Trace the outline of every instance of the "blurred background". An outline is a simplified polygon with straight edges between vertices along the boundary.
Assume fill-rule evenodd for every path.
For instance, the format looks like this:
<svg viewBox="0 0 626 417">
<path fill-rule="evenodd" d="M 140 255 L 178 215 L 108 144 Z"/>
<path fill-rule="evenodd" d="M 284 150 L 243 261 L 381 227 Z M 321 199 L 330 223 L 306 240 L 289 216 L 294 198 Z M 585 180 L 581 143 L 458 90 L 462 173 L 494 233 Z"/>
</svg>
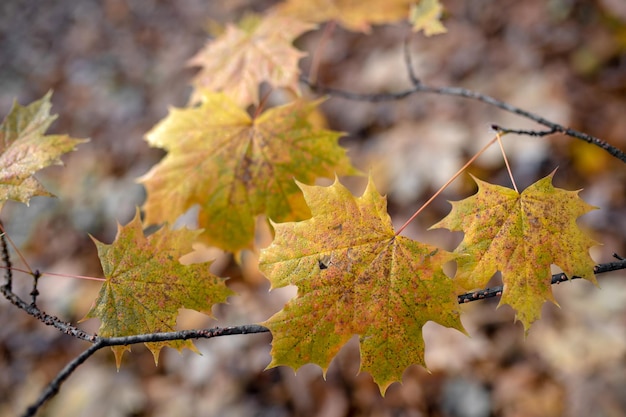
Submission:
<svg viewBox="0 0 626 417">
<path fill-rule="evenodd" d="M 117 373 L 112 353 L 104 350 L 81 366 L 39 416 L 465 416 L 626 416 L 626 271 L 598 275 L 600 289 L 580 280 L 555 286 L 554 291 L 561 308 L 549 304 L 526 338 L 511 309 L 492 300 L 463 305 L 463 320 L 470 337 L 431 323 L 425 326 L 427 371 L 416 366 L 406 370 L 403 384 L 393 384 L 383 399 L 368 374 L 358 374 L 358 346 L 353 339 L 331 364 L 325 382 L 318 367 L 309 364 L 297 372 L 282 367 L 264 371 L 269 361 L 270 335 L 231 336 L 197 342 L 201 355 L 164 349 L 158 368 L 144 346 L 135 346 Z M 210 1 L 108 0 L 61 1 L 7 0 L 0 3 L 0 115 L 7 115 L 15 98 L 24 106 L 53 89 L 53 112 L 60 115 L 50 131 L 92 140 L 64 158 L 65 166 L 46 169 L 38 177 L 59 199 L 35 198 L 29 207 L 8 203 L 1 217 L 10 236 L 22 250 L 31 267 L 54 273 L 103 276 L 90 235 L 108 244 L 114 239 L 117 221 L 125 225 L 145 198 L 145 191 L 135 180 L 163 157 L 163 151 L 149 148 L 142 136 L 173 107 L 186 105 L 194 70 L 185 64 L 209 39 L 208 29 L 237 20 L 248 11 L 262 12 L 277 2 L 257 0 Z M 561 124 L 593 135 L 626 150 L 626 4 L 620 0 L 474 0 L 444 0 L 447 34 L 428 38 L 416 33 L 409 44 L 416 73 L 426 84 L 462 86 L 493 96 Z M 332 97 L 321 106 L 330 128 L 348 133 L 341 141 L 357 167 L 373 174 L 378 189 L 389 196 L 389 212 L 398 227 L 471 156 L 493 137 L 492 123 L 511 128 L 540 128 L 528 121 L 474 101 L 431 95 L 416 95 L 400 101 L 378 103 L 350 102 Z M 567 189 L 583 189 L 580 196 L 600 209 L 579 220 L 601 245 L 591 252 L 597 263 L 612 262 L 612 252 L 626 256 L 626 166 L 597 147 L 556 134 L 548 138 L 506 136 L 504 142 L 518 186 L 524 188 L 557 168 L 554 184 Z M 361 93 L 392 92 L 410 88 L 402 48 L 409 26 L 403 23 L 374 28 L 370 35 L 351 33 L 337 27 L 324 47 L 319 49 L 322 30 L 306 33 L 295 44 L 310 54 L 300 62 L 305 73 L 310 71 L 312 53 L 319 59 L 318 78 L 321 83 Z M 0 416 L 19 415 L 67 362 L 88 346 L 41 324 L 6 302 L 0 303 Z M 280 309 L 295 290 L 268 291 L 268 282 L 254 268 L 254 253 L 241 269 L 227 255 L 207 248 L 208 257 L 218 258 L 212 268 L 240 295 L 214 309 L 218 322 L 185 310 L 178 321 L 181 328 L 234 325 L 263 321 Z M 101 284 L 74 278 L 44 277 L 40 285 L 42 309 L 74 324 L 88 312 Z M 405 235 L 453 249 L 462 237 L 444 230 L 425 231 L 449 211 L 447 200 L 460 200 L 476 191 L 468 174 L 455 181 L 406 231 Z M 481 179 L 511 186 L 498 149 L 492 148 L 468 170 Z M 27 299 L 31 283 L 29 276 L 17 276 L 15 288 Z M 342 179 L 357 195 L 364 191 L 364 178 Z M 89 332 L 97 331 L 96 319 L 79 325 Z"/>
</svg>

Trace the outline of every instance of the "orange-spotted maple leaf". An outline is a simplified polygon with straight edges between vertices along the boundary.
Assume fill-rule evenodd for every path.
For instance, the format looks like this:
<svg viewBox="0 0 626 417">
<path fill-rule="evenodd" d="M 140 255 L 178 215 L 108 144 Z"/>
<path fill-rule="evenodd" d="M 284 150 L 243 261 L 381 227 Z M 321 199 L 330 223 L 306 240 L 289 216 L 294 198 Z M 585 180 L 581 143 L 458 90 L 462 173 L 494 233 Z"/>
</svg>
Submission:
<svg viewBox="0 0 626 417">
<path fill-rule="evenodd" d="M 234 293 L 225 286 L 224 280 L 208 272 L 210 263 L 183 265 L 178 261 L 182 256 L 192 251 L 191 244 L 200 232 L 183 229 L 172 231 L 165 227 L 145 238 L 138 209 L 134 219 L 125 226 L 118 225 L 116 240 L 110 246 L 94 239 L 106 280 L 93 307 L 83 319 L 98 318 L 102 321 L 98 334 L 103 337 L 116 337 L 161 332 L 175 331 L 178 310 L 182 308 L 192 309 L 210 315 L 213 304 L 225 302 L 227 297 Z M 167 346 L 181 350 L 185 347 L 195 351 L 192 341 L 171 341 L 167 342 L 146 343 L 157 363 L 161 348 Z M 113 351 L 119 368 L 123 354 L 130 346 L 113 346 Z"/>
<path fill-rule="evenodd" d="M 254 119 L 222 93 L 204 93 L 200 107 L 175 109 L 146 136 L 149 144 L 167 149 L 168 155 L 140 180 L 146 186 L 148 197 L 144 207 L 148 224 L 166 222 L 173 223 L 177 217 L 196 204 L 200 206 L 198 221 L 200 227 L 212 231 L 202 236 L 208 243 L 233 252 L 250 247 L 253 242 L 256 216 L 263 214 L 280 221 L 303 219 L 311 215 L 300 191 L 293 179 L 311 183 L 318 177 L 331 177 L 336 171 L 340 176 L 358 173 L 350 164 L 344 149 L 337 144 L 339 133 L 314 127 L 307 119 L 319 102 L 308 102 L 301 100 L 269 110 Z"/>
<path fill-rule="evenodd" d="M 466 233 L 464 239 L 455 252 L 462 255 L 457 260 L 458 267 L 455 279 L 467 290 L 484 287 L 497 270 L 502 272 L 503 289 L 500 304 L 510 304 L 516 311 L 516 318 L 521 321 L 527 331 L 532 322 L 540 318 L 542 305 L 546 300 L 556 303 L 551 290 L 551 263 L 559 266 L 569 277 L 578 276 L 595 283 L 594 263 L 589 254 L 589 248 L 597 243 L 580 230 L 576 223 L 578 217 L 594 209 L 580 198 L 577 191 L 568 191 L 552 186 L 553 173 L 530 186 L 520 194 L 514 190 L 475 179 L 479 188 L 477 194 L 461 201 L 453 202 L 450 214 L 431 228 L 445 228 Z"/>
<path fill-rule="evenodd" d="M 27 204 L 32 196 L 52 196 L 33 175 L 38 171 L 53 164 L 61 165 L 60 156 L 75 149 L 75 146 L 86 141 L 72 138 L 66 135 L 45 135 L 46 130 L 57 117 L 50 114 L 51 105 L 50 101 L 51 93 L 47 93 L 43 98 L 26 106 L 22 106 L 15 102 L 10 112 L 0 126 L 0 209 L 7 200 L 14 200 Z"/>
<path fill-rule="evenodd" d="M 330 362 L 344 344 L 354 335 L 360 335 L 361 370 L 370 372 L 383 394 L 392 382 L 400 381 L 405 368 L 413 364 L 424 364 L 424 343 L 421 329 L 428 320 L 463 331 L 460 321 L 454 281 L 443 273 L 442 264 L 454 259 L 454 255 L 438 248 L 395 235 L 386 207 L 386 199 L 378 194 L 371 179 L 362 197 L 356 198 L 337 181 L 329 187 L 299 185 L 314 217 L 300 222 L 274 224 L 276 236 L 272 245 L 261 251 L 260 268 L 275 288 L 292 284 L 298 286 L 298 296 L 263 324 L 269 328 L 273 336 L 271 366 L 288 365 L 295 369 L 307 363 L 316 363 L 326 372 Z"/>
<path fill-rule="evenodd" d="M 239 105 L 243 107 L 253 103 L 258 104 L 259 100 L 258 93 L 260 83 L 266 82 L 275 87 L 285 87 L 298 94 L 298 60 L 306 54 L 293 47 L 292 41 L 305 32 L 314 28 L 315 26 L 288 16 L 280 16 L 273 14 L 262 16 L 248 15 L 240 22 L 239 26 L 231 25 L 216 39 L 208 42 L 205 47 L 188 62 L 193 66 L 198 66 L 202 68 L 193 81 L 194 88 L 226 93 Z"/>
<path fill-rule="evenodd" d="M 279 5 L 276 9 L 279 14 L 292 16 L 302 20 L 315 23 L 335 20 L 342 26 L 349 30 L 361 32 L 368 32 L 373 25 L 392 23 L 409 17 L 410 6 L 417 0 L 388 0 L 384 1 L 376 0 L 289 0 Z"/>
</svg>

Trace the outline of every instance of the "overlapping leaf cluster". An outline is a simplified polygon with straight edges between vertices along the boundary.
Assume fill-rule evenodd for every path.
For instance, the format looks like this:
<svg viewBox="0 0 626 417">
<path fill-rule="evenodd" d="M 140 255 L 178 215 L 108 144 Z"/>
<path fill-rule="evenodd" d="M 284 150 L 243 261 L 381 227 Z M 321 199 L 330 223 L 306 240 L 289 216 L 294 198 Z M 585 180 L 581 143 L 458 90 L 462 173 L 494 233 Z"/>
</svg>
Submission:
<svg viewBox="0 0 626 417">
<path fill-rule="evenodd" d="M 334 19 L 350 30 L 368 31 L 372 24 L 391 23 L 412 16 L 416 30 L 424 30 L 428 35 L 444 31 L 439 21 L 441 7 L 436 0 L 423 1 L 410 14 L 414 0 L 379 1 L 325 0 L 312 1 L 288 0 L 263 15 L 246 15 L 237 25 L 231 24 L 188 62 L 200 70 L 193 80 L 194 91 L 190 107 L 174 110 L 146 136 L 152 146 L 165 149 L 169 155 L 140 180 L 148 190 L 145 208 L 147 224 L 170 223 L 193 206 L 199 206 L 198 226 L 205 229 L 203 238 L 206 242 L 232 252 L 253 247 L 256 216 L 263 215 L 277 221 L 302 220 L 311 215 L 293 179 L 311 184 L 319 177 L 357 174 L 337 141 L 341 134 L 323 129 L 311 122 L 319 102 L 301 98 L 298 83 L 300 72 L 297 61 L 306 54 L 293 47 L 293 41 L 304 33 L 315 28 L 315 24 Z M 264 105 L 259 93 L 263 84 L 275 89 L 281 88 L 292 98 L 281 106 L 261 112 Z M 245 109 L 252 104 L 256 116 L 250 117 Z"/>
<path fill-rule="evenodd" d="M 549 175 L 521 193 L 477 180 L 479 193 L 453 204 L 451 214 L 434 226 L 465 232 L 464 241 L 452 252 L 396 235 L 387 212 L 385 198 L 376 191 L 371 177 L 363 196 L 356 198 L 337 180 L 329 187 L 312 186 L 317 178 L 358 173 L 337 141 L 342 134 L 322 128 L 314 120 L 319 102 L 300 97 L 298 61 L 304 54 L 291 45 L 295 39 L 318 23 L 333 19 L 350 30 L 367 32 L 372 25 L 396 21 L 411 15 L 412 26 L 428 35 L 445 32 L 440 20 L 442 9 L 437 0 L 354 1 L 350 0 L 288 0 L 264 16 L 246 16 L 238 26 L 230 25 L 189 62 L 201 68 L 193 82 L 195 89 L 189 107 L 174 110 L 147 134 L 149 144 L 167 151 L 165 158 L 140 179 L 147 189 L 145 224 L 171 224 L 189 209 L 198 206 L 198 230 L 171 230 L 167 225 L 146 238 L 139 212 L 127 226 L 119 226 L 117 239 L 110 245 L 96 242 L 106 281 L 86 318 L 98 317 L 102 322 L 100 336 L 119 336 L 175 330 L 178 308 L 190 308 L 209 314 L 212 306 L 232 295 L 223 280 L 208 272 L 209 264 L 182 265 L 179 258 L 192 250 L 191 243 L 197 238 L 233 253 L 253 247 L 256 218 L 262 214 L 274 222 L 275 241 L 261 253 L 260 267 L 274 288 L 296 284 L 299 295 L 263 324 L 273 332 L 272 366 L 287 365 L 297 369 L 308 362 L 318 364 L 325 372 L 334 356 L 351 337 L 359 335 L 362 370 L 370 372 L 383 393 L 411 364 L 424 364 L 423 326 L 428 320 L 462 331 L 456 294 L 483 287 L 500 270 L 504 286 L 501 302 L 512 306 L 526 329 L 539 317 L 542 303 L 554 300 L 550 286 L 550 265 L 557 264 L 569 276 L 579 276 L 594 282 L 593 263 L 587 250 L 596 243 L 579 230 L 575 220 L 593 208 L 582 201 L 575 192 L 556 189 Z M 38 170 L 59 160 L 60 155 L 73 149 L 79 140 L 44 133 L 51 122 L 49 96 L 27 107 L 16 105 L 0 128 L 0 208 L 8 198 L 27 203 L 32 196 L 48 194 L 32 175 Z M 264 111 L 264 97 L 259 96 L 262 84 L 286 90 L 289 101 Z M 157 360 L 162 346 L 193 349 L 192 343 L 180 341 L 148 345 Z M 442 271 L 444 263 L 457 262 L 457 274 L 451 278 Z M 115 347 L 118 366 L 126 347 Z"/>
<path fill-rule="evenodd" d="M 343 149 L 338 146 L 339 133 L 323 129 L 311 122 L 319 102 L 300 98 L 298 61 L 304 54 L 292 46 L 293 40 L 323 21 L 336 20 L 347 29 L 368 32 L 371 25 L 392 22 L 411 17 L 415 30 L 423 30 L 428 35 L 446 31 L 439 21 L 442 9 L 436 0 L 422 1 L 416 8 L 413 0 L 395 0 L 390 2 L 338 0 L 307 1 L 289 0 L 263 16 L 247 15 L 237 25 L 230 25 L 189 61 L 200 69 L 193 82 L 195 90 L 189 108 L 175 109 L 147 135 L 148 142 L 167 151 L 167 156 L 140 180 L 146 186 L 148 198 L 144 206 L 147 224 L 169 223 L 194 206 L 199 207 L 198 225 L 205 230 L 202 237 L 206 242 L 232 252 L 253 247 L 256 217 L 262 214 L 276 222 L 308 220 L 301 224 L 304 235 L 308 235 L 319 210 L 338 221 L 332 233 L 325 227 L 318 233 L 308 237 L 306 248 L 299 244 L 286 250 L 280 239 L 283 227 L 276 224 L 277 240 L 273 246 L 288 264 L 290 255 L 315 267 L 315 257 L 324 251 L 333 260 L 324 273 L 329 280 L 304 302 L 297 301 L 309 314 L 284 326 L 275 325 L 276 318 L 267 323 L 275 335 L 275 364 L 284 363 L 296 367 L 311 360 L 325 368 L 340 346 L 354 334 L 362 334 L 373 354 L 364 356 L 364 370 L 386 369 L 377 380 L 383 387 L 399 378 L 404 368 L 412 363 L 423 363 L 421 326 L 430 318 L 460 329 L 453 282 L 442 273 L 441 264 L 452 257 L 447 252 L 394 236 L 382 199 L 371 186 L 367 202 L 349 205 L 350 194 L 338 184 L 339 198 L 330 202 L 306 187 L 320 177 L 356 174 Z M 262 111 L 263 99 L 259 94 L 261 84 L 285 90 L 294 98 L 281 106 Z M 295 357 L 280 359 L 283 331 L 299 335 L 291 340 L 311 341 L 308 357 L 297 349 L 291 352 Z M 266 273 L 276 287 L 275 279 L 291 280 L 290 267 L 268 259 L 269 252 L 264 252 Z M 358 227 L 351 224 L 367 213 L 368 202 L 379 206 L 380 226 L 373 225 L 368 217 L 361 218 Z M 419 258 L 430 268 L 422 268 L 419 284 L 406 283 L 406 277 L 416 266 Z M 422 303 L 435 293 L 444 295 L 448 301 L 432 303 L 428 313 L 421 311 Z M 308 329 L 319 318 L 335 314 L 338 321 L 325 321 L 319 332 Z M 317 285 L 304 275 L 295 279 L 298 286 Z M 388 320 L 388 329 L 381 333 L 376 330 L 381 320 Z M 416 296 L 406 290 L 415 286 L 422 288 L 422 295 Z M 348 317 L 342 317 L 356 299 L 359 304 Z M 348 205 L 357 210 L 348 214 L 337 209 Z M 320 198 L 303 196 L 301 188 Z M 341 272 L 336 265 L 345 265 L 349 270 Z M 254 116 L 249 115 L 247 106 L 253 106 Z M 406 323 L 407 317 L 418 318 L 412 323 Z M 391 360 L 399 354 L 404 360 Z M 295 248 L 306 249 L 306 256 Z M 328 336 L 335 342 L 326 344 Z M 302 182 L 299 189 L 294 180 Z M 316 340 L 327 346 L 324 350 Z"/>
</svg>

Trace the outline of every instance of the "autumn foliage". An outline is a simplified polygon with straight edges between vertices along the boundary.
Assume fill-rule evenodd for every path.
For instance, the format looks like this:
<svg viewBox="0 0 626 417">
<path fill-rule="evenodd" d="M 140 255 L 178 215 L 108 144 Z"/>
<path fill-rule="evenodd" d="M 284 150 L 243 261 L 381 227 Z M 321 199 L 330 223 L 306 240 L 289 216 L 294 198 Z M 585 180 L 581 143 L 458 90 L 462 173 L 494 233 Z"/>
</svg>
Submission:
<svg viewBox="0 0 626 417">
<path fill-rule="evenodd" d="M 50 92 L 45 97 L 25 107 L 15 103 L 9 115 L 8 114 L 0 127 L 0 210 L 7 200 L 14 200 L 27 204 L 32 196 L 52 196 L 33 175 L 38 171 L 53 164 L 61 164 L 60 156 L 75 149 L 83 140 L 75 139 L 65 135 L 46 135 L 45 133 L 56 117 L 50 114 Z"/>
<path fill-rule="evenodd" d="M 400 381 L 405 368 L 412 364 L 424 365 L 424 345 L 421 327 L 430 320 L 462 331 L 455 282 L 443 273 L 442 264 L 454 259 L 454 255 L 439 248 L 396 235 L 387 212 L 386 201 L 376 190 L 371 179 L 362 197 L 356 198 L 337 181 L 330 187 L 300 185 L 313 216 L 302 222 L 275 224 L 276 236 L 272 245 L 263 251 L 260 263 L 261 271 L 270 279 L 273 289 L 290 284 L 298 286 L 298 296 L 264 324 L 271 329 L 274 339 L 271 366 L 288 365 L 297 368 L 307 363 L 316 363 L 326 370 L 339 349 L 354 335 L 360 335 L 361 369 L 371 373 L 383 393 L 392 382 Z"/>
<path fill-rule="evenodd" d="M 225 302 L 227 297 L 233 294 L 225 285 L 223 280 L 210 273 L 207 264 L 182 265 L 178 260 L 184 255 L 192 251 L 191 243 L 202 231 L 183 229 L 173 231 L 164 227 L 146 238 L 144 234 L 138 210 L 135 217 L 127 226 L 118 226 L 118 233 L 114 242 L 108 246 L 94 239 L 106 280 L 94 305 L 84 319 L 99 318 L 102 323 L 99 330 L 100 335 L 106 337 L 174 331 L 179 308 L 188 308 L 210 315 L 214 303 Z M 180 350 L 184 348 L 195 349 L 191 341 L 146 343 L 157 363 L 160 350 L 166 346 Z M 129 346 L 114 346 L 113 349 L 119 369 L 124 351 L 129 350 Z"/>
<path fill-rule="evenodd" d="M 233 101 L 223 94 L 207 92 L 202 90 L 200 106 L 184 109 L 176 109 L 147 135 L 149 144 L 168 150 L 168 156 L 141 179 L 148 191 L 148 199 L 144 207 L 147 224 L 172 223 L 183 213 L 196 204 L 200 206 L 199 226 L 205 229 L 204 239 L 211 244 L 233 252 L 252 247 L 256 217 L 261 214 L 278 221 L 303 219 L 311 215 L 293 178 L 311 182 L 318 177 L 353 174 L 357 172 L 350 164 L 344 149 L 337 144 L 340 133 L 315 127 L 308 119 L 318 103 L 301 100 L 270 109 L 253 119 Z"/>
<path fill-rule="evenodd" d="M 456 295 L 484 287 L 498 270 L 505 286 L 500 303 L 511 305 L 526 330 L 538 319 L 544 301 L 556 302 L 551 291 L 551 264 L 559 266 L 568 276 L 579 276 L 596 283 L 589 248 L 597 243 L 581 231 L 575 221 L 593 208 L 580 199 L 577 192 L 554 188 L 549 175 L 521 192 L 478 180 L 478 193 L 453 204 L 451 214 L 431 227 L 464 232 L 462 244 L 450 251 L 396 234 L 387 211 L 386 198 L 378 193 L 370 176 L 364 195 L 355 198 L 335 176 L 361 175 L 338 142 L 343 133 L 324 128 L 317 110 L 320 101 L 300 89 L 298 60 L 305 55 L 292 42 L 317 24 L 332 20 L 350 30 L 368 32 L 372 26 L 410 18 L 414 29 L 428 36 L 446 31 L 440 20 L 442 8 L 436 0 L 411 1 L 287 0 L 270 13 L 245 17 L 238 25 L 231 24 L 187 63 L 199 68 L 189 106 L 174 109 L 145 136 L 149 145 L 165 150 L 168 154 L 139 180 L 147 189 L 143 223 L 138 213 L 127 226 L 119 226 L 116 239 L 111 245 L 95 241 L 106 279 L 91 311 L 84 317 L 101 319 L 100 336 L 121 336 L 174 330 L 179 307 L 210 314 L 212 306 L 235 296 L 222 279 L 209 273 L 207 264 L 181 265 L 179 258 L 192 250 L 191 244 L 198 240 L 229 252 L 260 251 L 260 269 L 274 288 L 295 284 L 299 294 L 263 323 L 273 334 L 271 366 L 287 365 L 295 369 L 312 362 L 326 371 L 333 357 L 352 336 L 359 335 L 362 370 L 371 374 L 383 393 L 412 363 L 425 366 L 422 328 L 428 320 L 464 332 Z M 51 121 L 49 95 L 26 107 L 16 105 L 0 129 L 0 205 L 9 199 L 27 203 L 33 195 L 50 195 L 32 175 L 82 142 L 62 135 L 44 135 Z M 271 246 L 262 249 L 254 244 L 259 216 L 272 225 L 275 235 Z M 198 206 L 197 230 L 169 228 L 185 212 Z M 190 340 L 147 344 L 157 360 L 161 347 L 194 348 Z M 282 91 L 283 103 L 271 107 L 260 87 Z M 443 265 L 451 261 L 458 265 L 455 277 L 444 274 Z M 314 185 L 319 178 L 336 178 L 331 186 Z M 161 227 L 147 238 L 142 229 L 152 224 Z M 119 366 L 125 345 L 113 348 Z"/>
</svg>

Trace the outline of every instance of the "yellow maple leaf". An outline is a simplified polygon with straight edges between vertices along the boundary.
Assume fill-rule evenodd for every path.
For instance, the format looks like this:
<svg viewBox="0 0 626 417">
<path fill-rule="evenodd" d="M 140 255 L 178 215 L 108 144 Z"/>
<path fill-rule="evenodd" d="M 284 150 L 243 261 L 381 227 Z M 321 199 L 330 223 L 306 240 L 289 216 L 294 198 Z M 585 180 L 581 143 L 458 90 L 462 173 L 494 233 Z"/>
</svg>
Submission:
<svg viewBox="0 0 626 417">
<path fill-rule="evenodd" d="M 273 333 L 271 366 L 286 365 L 296 369 L 307 363 L 316 363 L 326 372 L 330 362 L 344 344 L 354 335 L 360 335 L 361 370 L 370 372 L 383 394 L 392 382 L 401 380 L 404 369 L 413 364 L 424 365 L 423 325 L 430 320 L 462 331 L 454 282 L 444 274 L 441 265 L 455 258 L 451 253 L 395 234 L 386 207 L 386 199 L 377 192 L 371 179 L 362 197 L 356 198 L 337 181 L 329 187 L 299 185 L 314 217 L 300 222 L 274 224 L 276 236 L 272 245 L 261 251 L 260 268 L 275 288 L 291 284 L 298 286 L 298 296 L 263 324 Z"/>
<path fill-rule="evenodd" d="M 581 231 L 575 222 L 578 217 L 594 209 L 578 197 L 578 191 L 569 191 L 553 187 L 552 182 L 554 172 L 529 187 L 521 193 L 508 188 L 487 183 L 474 178 L 479 188 L 478 193 L 466 199 L 452 203 L 452 210 L 445 218 L 431 227 L 465 232 L 465 237 L 455 252 L 461 255 L 457 260 L 458 267 L 455 279 L 468 291 L 484 287 L 498 269 L 502 273 L 503 291 L 500 304 L 509 304 L 517 311 L 516 318 L 522 322 L 526 330 L 541 314 L 541 307 L 546 300 L 556 303 L 551 290 L 551 264 L 557 264 L 569 277 L 578 276 L 595 283 L 594 268 L 595 263 L 589 255 L 589 248 L 597 243 Z"/>
<path fill-rule="evenodd" d="M 447 32 L 440 19 L 443 11 L 443 7 L 438 0 L 422 0 L 417 4 L 411 6 L 410 18 L 409 19 L 413 26 L 413 31 L 423 30 L 426 36 L 430 36 Z"/>
<path fill-rule="evenodd" d="M 275 87 L 285 87 L 298 94 L 298 60 L 306 54 L 293 47 L 292 41 L 305 32 L 311 29 L 315 26 L 287 16 L 268 14 L 263 16 L 249 15 L 241 21 L 239 27 L 230 24 L 217 39 L 211 41 L 189 61 L 190 65 L 201 67 L 201 71 L 194 77 L 193 84 L 196 89 L 203 89 L 227 94 L 240 106 L 245 107 L 250 104 L 259 104 L 258 92 L 260 83 L 266 82 Z"/>
<path fill-rule="evenodd" d="M 94 305 L 83 320 L 98 317 L 102 322 L 97 334 L 103 337 L 113 337 L 174 331 L 179 308 L 193 309 L 211 316 L 211 309 L 214 304 L 223 303 L 233 292 L 226 287 L 223 280 L 209 272 L 210 263 L 183 265 L 178 261 L 182 256 L 192 251 L 191 244 L 200 232 L 186 229 L 172 230 L 162 228 L 148 237 L 144 236 L 138 209 L 134 218 L 127 226 L 119 226 L 115 241 L 110 246 L 94 239 L 106 280 Z M 191 341 L 177 341 L 146 343 L 157 363 L 160 351 L 165 345 L 180 350 L 184 348 L 196 349 Z M 112 346 L 118 369 L 124 352 L 131 349 L 127 346 Z"/>
<path fill-rule="evenodd" d="M 51 105 L 50 101 L 51 93 L 47 93 L 43 98 L 26 106 L 22 106 L 15 102 L 11 110 L 0 126 L 0 209 L 9 198 L 27 204 L 32 196 L 52 196 L 33 175 L 38 171 L 48 166 L 56 164 L 61 165 L 60 155 L 75 150 L 75 146 L 86 141 L 72 138 L 66 135 L 46 135 L 45 132 L 57 117 L 50 114 Z"/>
<path fill-rule="evenodd" d="M 270 109 L 254 119 L 222 93 L 204 93 L 200 107 L 175 109 L 146 136 L 149 144 L 168 150 L 168 155 L 139 180 L 146 186 L 148 198 L 144 206 L 147 224 L 172 223 L 182 214 L 197 203 L 200 207 L 198 225 L 207 230 L 203 235 L 206 242 L 232 252 L 251 247 L 253 242 L 256 216 L 263 214 L 280 221 L 302 219 L 311 215 L 294 180 L 312 182 L 319 177 L 332 177 L 335 172 L 341 176 L 359 173 L 351 165 L 344 150 L 337 143 L 340 133 L 316 128 L 307 119 L 319 102 L 308 102 L 301 100 L 279 107 Z"/>
<path fill-rule="evenodd" d="M 290 0 L 277 6 L 277 13 L 294 17 L 306 21 L 315 23 L 335 20 L 342 26 L 347 29 L 360 32 L 368 32 L 372 25 L 391 23 L 408 18 L 410 6 L 415 3 L 415 0 L 389 0 L 385 1 L 375 0 Z"/>
</svg>

